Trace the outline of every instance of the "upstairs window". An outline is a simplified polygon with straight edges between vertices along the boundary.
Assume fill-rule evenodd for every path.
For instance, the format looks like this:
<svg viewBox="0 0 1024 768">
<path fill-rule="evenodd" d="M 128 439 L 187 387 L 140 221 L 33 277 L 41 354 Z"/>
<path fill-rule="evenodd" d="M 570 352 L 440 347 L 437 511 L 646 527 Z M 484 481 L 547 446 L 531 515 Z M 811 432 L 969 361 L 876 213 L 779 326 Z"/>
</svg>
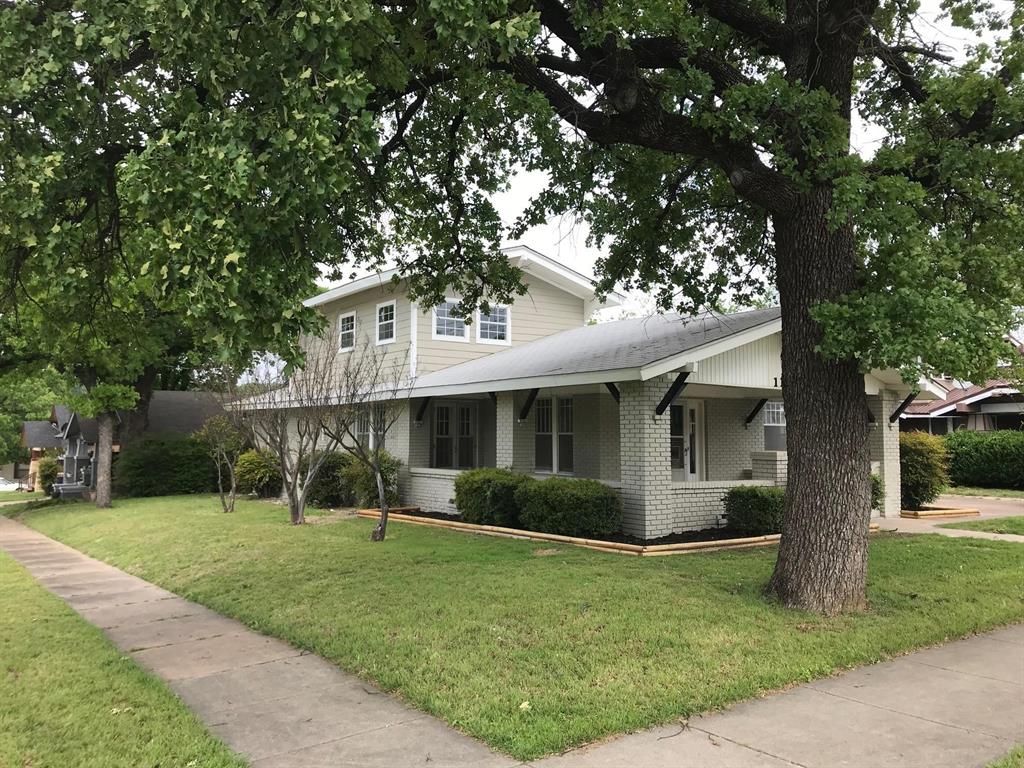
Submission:
<svg viewBox="0 0 1024 768">
<path fill-rule="evenodd" d="M 396 303 L 393 301 L 377 305 L 376 338 L 378 344 L 384 344 L 393 342 L 396 337 Z"/>
<path fill-rule="evenodd" d="M 478 322 L 477 341 L 481 343 L 498 344 L 510 344 L 509 311 L 508 307 L 502 306 L 492 306 L 489 313 L 480 312 Z"/>
<path fill-rule="evenodd" d="M 463 318 L 456 314 L 455 309 L 459 302 L 454 299 L 449 299 L 434 308 L 433 327 L 432 337 L 436 339 L 444 339 L 460 341 L 468 340 L 468 328 Z"/>
<path fill-rule="evenodd" d="M 338 326 L 339 338 L 339 351 L 349 351 L 355 348 L 355 313 L 351 312 L 339 316 Z"/>
</svg>

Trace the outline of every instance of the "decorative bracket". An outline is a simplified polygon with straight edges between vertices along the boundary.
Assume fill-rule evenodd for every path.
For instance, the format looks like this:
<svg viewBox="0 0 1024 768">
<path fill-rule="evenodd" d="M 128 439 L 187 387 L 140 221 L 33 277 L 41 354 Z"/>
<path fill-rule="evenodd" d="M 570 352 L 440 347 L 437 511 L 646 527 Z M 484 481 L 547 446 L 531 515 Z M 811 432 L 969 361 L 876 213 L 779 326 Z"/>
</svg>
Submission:
<svg viewBox="0 0 1024 768">
<path fill-rule="evenodd" d="M 655 414 L 659 416 L 664 413 L 676 398 L 686 385 L 686 381 L 690 373 L 689 371 L 682 371 L 677 374 L 675 379 L 659 403 L 655 410 Z"/>
<path fill-rule="evenodd" d="M 527 398 L 519 414 L 519 421 L 522 422 L 527 418 L 530 412 L 539 392 L 539 388 L 530 389 Z"/>
<path fill-rule="evenodd" d="M 616 384 L 612 383 L 605 383 L 605 386 L 609 392 L 616 402 L 616 403 L 620 403 L 620 392 Z"/>
</svg>

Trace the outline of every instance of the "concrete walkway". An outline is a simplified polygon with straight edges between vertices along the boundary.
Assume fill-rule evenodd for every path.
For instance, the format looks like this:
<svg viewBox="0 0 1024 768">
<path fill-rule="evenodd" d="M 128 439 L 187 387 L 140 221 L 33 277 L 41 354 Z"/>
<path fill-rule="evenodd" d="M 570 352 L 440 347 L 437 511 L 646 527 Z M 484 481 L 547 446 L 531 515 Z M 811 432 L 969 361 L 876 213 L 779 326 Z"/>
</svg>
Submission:
<svg viewBox="0 0 1024 768">
<path fill-rule="evenodd" d="M 1000 534 L 984 531 L 942 527 L 947 524 L 1008 517 L 1024 516 L 1024 500 L 1014 498 L 980 497 L 946 495 L 940 496 L 936 503 L 941 506 L 978 509 L 980 516 L 922 519 L 902 518 L 890 520 L 882 519 L 878 521 L 883 530 L 892 530 L 904 533 L 933 533 L 956 538 L 973 538 L 1024 543 L 1024 536 L 1011 534 Z"/>
<path fill-rule="evenodd" d="M 0 547 L 17 559 L 34 577 L 92 623 L 104 629 L 117 646 L 167 682 L 217 736 L 259 768 L 490 767 L 510 768 L 521 764 L 378 691 L 315 655 L 307 654 L 54 541 L 14 521 L 0 518 Z M 533 768 L 752 768 L 868 766 L 875 768 L 956 768 L 985 765 L 1024 740 L 1024 625 L 1019 625 L 801 686 L 692 721 L 647 730 L 532 763 Z"/>
</svg>

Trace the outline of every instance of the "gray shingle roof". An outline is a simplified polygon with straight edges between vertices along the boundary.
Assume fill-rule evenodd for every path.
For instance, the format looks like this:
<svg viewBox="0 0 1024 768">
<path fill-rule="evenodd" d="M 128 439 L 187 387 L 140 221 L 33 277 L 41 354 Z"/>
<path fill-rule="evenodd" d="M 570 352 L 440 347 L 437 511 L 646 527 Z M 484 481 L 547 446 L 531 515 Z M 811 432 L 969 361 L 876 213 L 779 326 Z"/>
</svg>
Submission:
<svg viewBox="0 0 1024 768">
<path fill-rule="evenodd" d="M 41 449 L 59 447 L 61 442 L 53 426 L 49 420 L 23 421 L 22 434 L 22 442 L 25 447 Z"/>
<path fill-rule="evenodd" d="M 493 354 L 419 377 L 414 389 L 606 371 L 642 367 L 780 318 L 778 307 L 724 315 L 707 314 L 695 317 L 683 317 L 677 314 L 664 314 L 597 324 L 561 332 Z"/>
</svg>

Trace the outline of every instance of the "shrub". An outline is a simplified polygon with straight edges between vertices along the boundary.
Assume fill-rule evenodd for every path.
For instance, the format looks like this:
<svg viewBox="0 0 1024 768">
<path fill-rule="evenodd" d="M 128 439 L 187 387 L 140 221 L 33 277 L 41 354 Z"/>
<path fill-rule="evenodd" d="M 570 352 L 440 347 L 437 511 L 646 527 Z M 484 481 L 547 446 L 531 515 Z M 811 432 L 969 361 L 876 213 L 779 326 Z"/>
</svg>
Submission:
<svg viewBox="0 0 1024 768">
<path fill-rule="evenodd" d="M 979 432 L 960 429 L 946 436 L 945 441 L 949 454 L 949 474 L 953 485 L 1017 489 L 1024 489 L 1024 430 L 1000 430 L 989 432 Z"/>
<path fill-rule="evenodd" d="M 725 497 L 726 526 L 729 530 L 749 536 L 777 534 L 782 532 L 784 501 L 784 489 L 773 486 L 738 486 L 729 490 Z"/>
<path fill-rule="evenodd" d="M 113 467 L 113 487 L 119 494 L 127 496 L 149 496 L 212 492 L 216 490 L 216 467 L 204 446 L 193 438 L 144 438 L 130 443 L 122 448 Z"/>
<path fill-rule="evenodd" d="M 462 518 L 467 522 L 485 525 L 494 525 L 506 527 L 519 527 L 521 524 L 518 504 L 515 495 L 517 490 L 522 484 L 535 481 L 526 475 L 507 469 L 481 468 L 461 473 L 455 480 L 455 504 Z"/>
<path fill-rule="evenodd" d="M 326 508 L 334 508 L 353 505 L 353 493 L 351 483 L 345 474 L 350 466 L 355 462 L 353 458 L 346 454 L 336 453 L 328 453 L 311 483 L 307 493 L 307 503 L 315 507 Z M 304 461 L 300 471 L 304 473 L 308 465 L 308 461 Z"/>
<path fill-rule="evenodd" d="M 277 497 L 281 492 L 282 486 L 282 479 L 276 458 L 270 452 L 254 449 L 250 449 L 239 456 L 235 466 L 236 480 L 239 492 L 246 494 L 254 494 L 261 498 Z"/>
<path fill-rule="evenodd" d="M 621 530 L 622 518 L 621 503 L 618 494 L 612 489 L 596 480 L 554 477 L 541 481 L 521 483 L 514 493 L 514 499 L 519 508 L 521 525 L 528 530 L 572 536 L 600 537 L 609 535 Z"/>
<path fill-rule="evenodd" d="M 36 490 L 41 490 L 46 493 L 50 493 L 51 486 L 55 483 L 60 470 L 60 464 L 57 459 L 51 456 L 42 456 L 37 463 L 36 477 L 34 482 Z"/>
<path fill-rule="evenodd" d="M 907 509 L 919 509 L 924 505 L 934 500 L 948 483 L 947 468 L 948 457 L 945 443 L 942 438 L 918 431 L 900 432 L 901 505 Z"/>
<path fill-rule="evenodd" d="M 352 458 L 343 471 L 343 476 L 354 497 L 355 502 L 365 507 L 374 508 L 379 506 L 378 490 L 374 473 L 361 462 Z M 402 461 L 382 450 L 380 457 L 381 468 L 385 489 L 386 499 L 389 507 L 399 505 L 398 476 Z"/>
<path fill-rule="evenodd" d="M 884 482 L 879 475 L 871 474 L 871 510 L 881 511 L 884 507 L 885 495 L 885 489 Z"/>
</svg>

